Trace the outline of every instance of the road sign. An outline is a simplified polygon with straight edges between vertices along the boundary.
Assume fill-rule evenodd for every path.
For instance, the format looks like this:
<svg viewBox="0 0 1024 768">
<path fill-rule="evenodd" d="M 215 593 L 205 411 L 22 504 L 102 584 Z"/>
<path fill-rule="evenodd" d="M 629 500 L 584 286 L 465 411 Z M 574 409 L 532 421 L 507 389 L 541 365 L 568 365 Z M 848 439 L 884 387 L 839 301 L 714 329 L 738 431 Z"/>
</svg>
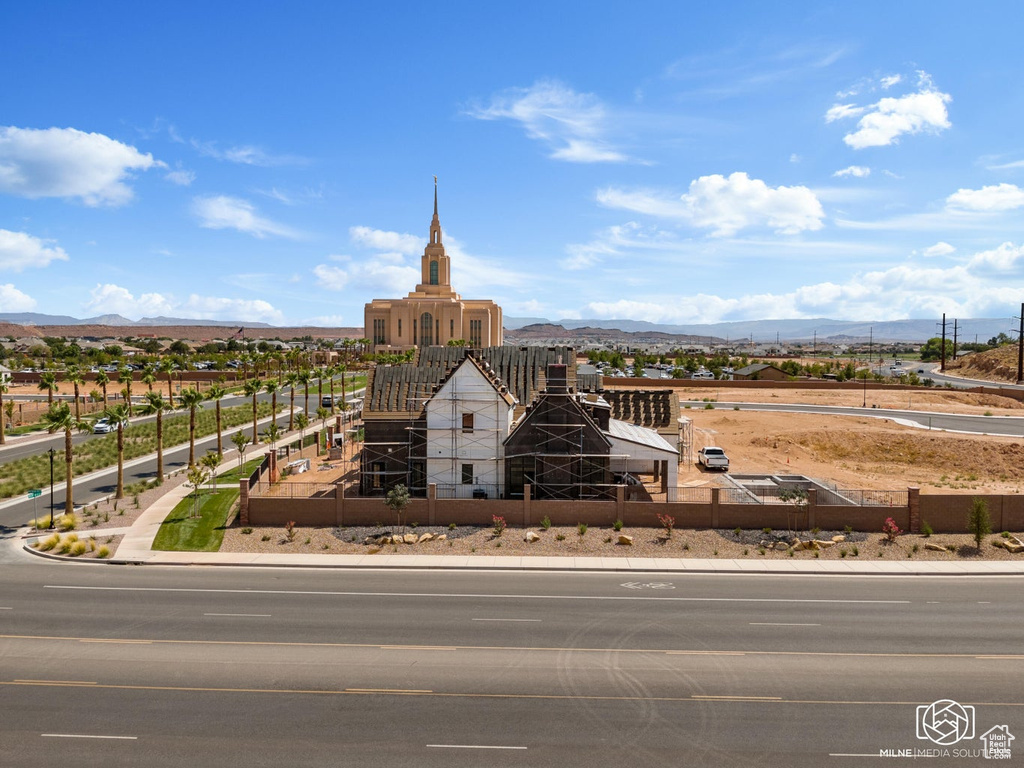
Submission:
<svg viewBox="0 0 1024 768">
<path fill-rule="evenodd" d="M 31 499 L 41 496 L 43 490 L 39 489 L 30 489 L 28 492 L 28 498 Z"/>
</svg>

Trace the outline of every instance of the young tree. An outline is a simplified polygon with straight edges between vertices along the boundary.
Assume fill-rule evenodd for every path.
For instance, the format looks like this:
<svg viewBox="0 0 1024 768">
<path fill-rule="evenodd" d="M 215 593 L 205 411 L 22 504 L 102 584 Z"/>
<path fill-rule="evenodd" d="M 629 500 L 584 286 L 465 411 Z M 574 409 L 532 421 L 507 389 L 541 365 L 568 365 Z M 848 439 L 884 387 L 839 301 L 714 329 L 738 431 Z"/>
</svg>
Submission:
<svg viewBox="0 0 1024 768">
<path fill-rule="evenodd" d="M 310 422 L 308 415 L 305 413 L 299 413 L 295 420 L 296 425 L 300 430 L 300 450 L 302 450 L 304 439 L 304 431 Z"/>
<path fill-rule="evenodd" d="M 210 480 L 211 488 L 216 477 L 216 471 L 221 462 L 221 458 L 218 453 L 211 453 L 213 452 L 205 454 L 200 461 L 201 465 L 208 474 Z"/>
<path fill-rule="evenodd" d="M 274 422 L 269 423 L 263 432 L 265 440 L 270 444 L 272 450 L 274 449 L 277 439 L 279 439 L 281 432 L 280 427 Z"/>
<path fill-rule="evenodd" d="M 43 421 L 50 433 L 64 431 L 65 441 L 66 487 L 65 514 L 72 514 L 74 509 L 73 500 L 73 455 L 72 434 L 73 430 L 88 431 L 92 428 L 89 423 L 76 419 L 66 403 L 61 402 L 54 405 L 43 417 Z"/>
<path fill-rule="evenodd" d="M 169 409 L 170 405 L 159 392 L 150 391 L 145 394 L 145 402 L 141 408 L 143 414 L 156 414 L 156 439 L 157 461 L 157 482 L 162 483 L 164 476 L 163 447 L 163 412 Z"/>
<path fill-rule="evenodd" d="M 188 479 L 187 484 L 194 489 L 193 498 L 193 508 L 191 517 L 200 517 L 199 508 L 199 499 L 200 489 L 206 478 L 207 473 L 204 468 L 197 466 L 191 466 L 187 474 Z"/>
<path fill-rule="evenodd" d="M 251 439 L 240 429 L 231 438 L 231 439 L 239 453 L 239 466 L 241 467 L 244 460 L 245 451 Z"/>
<path fill-rule="evenodd" d="M 195 467 L 195 433 L 196 411 L 204 399 L 203 395 L 195 388 L 186 388 L 179 394 L 178 401 L 180 406 L 189 410 L 189 456 L 188 467 Z"/>
<path fill-rule="evenodd" d="M 973 497 L 967 519 L 967 530 L 974 538 L 979 551 L 984 537 L 991 533 L 991 520 L 987 502 L 984 498 Z"/>
<path fill-rule="evenodd" d="M 403 513 L 410 502 L 410 496 L 406 486 L 400 483 L 392 488 L 386 495 L 385 500 L 385 505 L 397 515 L 398 525 L 404 531 Z"/>
<path fill-rule="evenodd" d="M 147 365 L 144 369 L 140 379 L 143 384 L 147 385 L 149 393 L 153 391 L 153 386 L 157 379 L 155 371 L 152 365 Z"/>
<path fill-rule="evenodd" d="M 213 383 L 206 394 L 206 399 L 214 401 L 215 407 L 215 416 L 217 439 L 217 454 L 223 456 L 222 437 L 221 399 L 226 396 L 227 390 L 218 383 Z"/>
</svg>

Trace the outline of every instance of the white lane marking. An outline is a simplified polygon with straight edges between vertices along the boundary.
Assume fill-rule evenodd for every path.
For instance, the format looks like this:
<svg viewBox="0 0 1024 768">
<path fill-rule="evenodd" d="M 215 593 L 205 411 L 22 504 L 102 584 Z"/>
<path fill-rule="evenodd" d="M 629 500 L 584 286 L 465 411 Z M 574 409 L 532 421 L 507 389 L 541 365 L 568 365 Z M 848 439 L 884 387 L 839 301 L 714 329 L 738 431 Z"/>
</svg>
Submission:
<svg viewBox="0 0 1024 768">
<path fill-rule="evenodd" d="M 829 753 L 829 756 L 834 757 L 881 757 L 881 755 L 876 753 Z"/>
<path fill-rule="evenodd" d="M 991 604 L 991 601 L 978 601 L 978 604 Z"/>
<path fill-rule="evenodd" d="M 256 614 L 234 613 L 204 613 L 203 616 L 214 617 L 271 617 L 271 614 Z"/>
<path fill-rule="evenodd" d="M 486 749 L 509 750 L 526 750 L 527 746 L 511 746 L 489 745 L 457 745 L 435 744 L 427 744 L 426 747 L 431 748 L 473 749 Z"/>
<path fill-rule="evenodd" d="M 139 738 L 135 736 L 94 735 L 70 734 L 42 733 L 41 737 L 68 738 L 101 739 L 112 740 L 136 740 Z"/>
<path fill-rule="evenodd" d="M 44 588 L 74 590 L 193 593 L 299 595 L 374 597 L 457 598 L 484 599 L 588 600 L 605 601 L 702 602 L 845 604 L 885 604 L 898 605 L 911 604 L 909 600 L 799 599 L 795 598 L 723 598 L 701 597 L 646 597 L 637 595 L 619 596 L 551 595 L 457 593 L 417 593 L 287 590 L 217 589 L 207 588 L 179 588 L 123 587 L 73 585 L 44 585 Z"/>
<path fill-rule="evenodd" d="M 493 622 L 540 622 L 543 620 L 537 619 L 507 618 L 473 618 L 472 621 Z"/>
<path fill-rule="evenodd" d="M 821 623 L 792 623 L 770 622 L 750 622 L 749 625 L 754 626 L 821 626 Z"/>
<path fill-rule="evenodd" d="M 13 608 L 11 607 L 0 607 L 0 610 L 13 610 Z"/>
</svg>

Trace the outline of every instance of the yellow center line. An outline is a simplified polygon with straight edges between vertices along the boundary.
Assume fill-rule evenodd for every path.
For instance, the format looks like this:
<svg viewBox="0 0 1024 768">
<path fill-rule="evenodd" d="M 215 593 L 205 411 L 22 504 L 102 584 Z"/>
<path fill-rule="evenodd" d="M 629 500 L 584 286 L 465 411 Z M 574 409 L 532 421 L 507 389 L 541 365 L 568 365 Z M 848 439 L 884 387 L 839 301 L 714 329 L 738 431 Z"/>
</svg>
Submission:
<svg viewBox="0 0 1024 768">
<path fill-rule="evenodd" d="M 70 685 L 93 686 L 98 684 L 97 682 L 81 681 L 51 680 L 19 679 L 15 679 L 14 683 L 39 684 L 51 684 Z"/>
<path fill-rule="evenodd" d="M 1024 655 L 979 655 L 975 653 L 926 653 L 793 651 L 686 649 L 650 649 L 526 646 L 470 646 L 386 645 L 367 643 L 301 642 L 228 640 L 88 638 L 69 636 L 0 635 L 0 640 L 58 641 L 88 643 L 115 643 L 138 644 L 307 648 L 414 650 L 546 652 L 562 654 L 570 653 L 696 655 L 806 657 L 841 658 L 948 659 L 1001 659 L 1022 660 Z"/>
<path fill-rule="evenodd" d="M 403 693 L 408 694 L 410 693 L 425 694 L 433 693 L 433 691 L 428 689 L 395 689 L 373 688 L 347 688 L 343 690 L 347 693 Z"/>
<path fill-rule="evenodd" d="M 770 697 L 716 697 L 701 695 L 672 697 L 662 696 L 569 695 L 565 694 L 449 692 L 420 692 L 413 690 L 387 689 L 376 691 L 359 689 L 333 690 L 254 688 L 219 688 L 215 687 L 97 684 L 88 688 L 92 690 L 102 689 L 135 691 L 196 692 L 243 694 L 269 694 L 335 696 L 357 696 L 372 693 L 379 695 L 522 700 L 608 701 L 649 702 L 707 704 L 739 702 L 772 705 L 797 704 L 801 705 L 902 706 L 920 705 L 920 701 L 814 700 L 785 699 Z M 22 686 L 85 687 L 78 684 L 33 682 L 0 681 L 0 686 Z M 994 702 L 966 701 L 961 703 L 984 707 L 1024 707 L 1024 702 Z"/>
</svg>

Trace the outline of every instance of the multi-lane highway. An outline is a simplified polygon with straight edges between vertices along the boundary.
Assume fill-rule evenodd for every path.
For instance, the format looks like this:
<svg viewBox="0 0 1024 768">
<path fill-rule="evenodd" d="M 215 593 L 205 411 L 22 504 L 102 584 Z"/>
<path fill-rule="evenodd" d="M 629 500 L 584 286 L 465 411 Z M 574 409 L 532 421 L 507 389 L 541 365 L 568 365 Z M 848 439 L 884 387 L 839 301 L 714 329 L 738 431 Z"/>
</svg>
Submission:
<svg viewBox="0 0 1024 768">
<path fill-rule="evenodd" d="M 1024 617 L 1017 579 L 846 578 L 510 573 L 367 573 L 65 566 L 34 562 L 6 566 L 0 588 L 0 747 L 4 766 L 99 765 L 476 766 L 874 766 L 882 749 L 937 748 L 917 735 L 917 708 L 945 698 L 974 708 L 976 733 L 955 748 L 981 750 L 980 734 L 996 724 L 1024 734 L 1024 661 L 1018 636 Z"/>
</svg>

